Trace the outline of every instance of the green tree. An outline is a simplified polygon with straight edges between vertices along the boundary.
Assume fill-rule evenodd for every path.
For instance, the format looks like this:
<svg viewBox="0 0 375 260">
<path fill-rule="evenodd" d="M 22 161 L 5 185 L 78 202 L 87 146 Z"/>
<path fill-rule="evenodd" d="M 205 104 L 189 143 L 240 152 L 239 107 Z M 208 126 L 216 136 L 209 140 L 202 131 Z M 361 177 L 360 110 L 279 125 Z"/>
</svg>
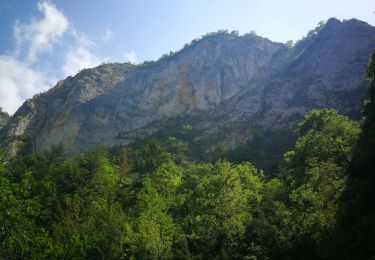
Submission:
<svg viewBox="0 0 375 260">
<path fill-rule="evenodd" d="M 239 241 L 244 236 L 246 228 L 251 218 L 251 204 L 260 199 L 259 191 L 262 185 L 262 173 L 258 172 L 250 163 L 233 166 L 227 162 L 219 162 L 214 165 L 208 164 L 199 164 L 190 166 L 185 175 L 183 181 L 181 188 L 184 202 L 181 210 L 182 216 L 182 223 L 191 252 L 197 257 L 209 258 L 216 257 L 226 258 L 238 256 Z"/>
<path fill-rule="evenodd" d="M 367 72 L 367 78 L 369 82 L 369 98 L 366 102 L 363 114 L 364 115 L 364 119 L 362 127 L 362 133 L 360 137 L 358 142 L 358 146 L 355 152 L 355 156 L 353 161 L 351 165 L 351 175 L 356 178 L 366 179 L 368 180 L 375 181 L 374 166 L 374 161 L 373 156 L 375 153 L 375 51 L 374 51 L 369 62 L 369 66 Z"/>
<path fill-rule="evenodd" d="M 171 159 L 171 155 L 163 149 L 160 142 L 154 139 L 152 139 L 141 149 L 136 152 L 135 165 L 135 171 L 139 172 L 140 173 L 151 173 L 157 170 L 159 166 L 163 164 L 165 162 Z"/>
<path fill-rule="evenodd" d="M 336 110 L 328 109 L 311 111 L 300 124 L 299 135 L 294 150 L 286 153 L 285 158 L 285 167 L 282 174 L 290 190 L 288 202 L 292 220 L 295 224 L 292 228 L 292 257 L 300 257 L 307 258 L 322 257 L 325 245 L 336 226 L 340 199 L 346 184 L 347 176 L 346 172 L 351 160 L 356 141 L 360 132 L 358 123 L 351 121 L 346 117 L 339 115 Z"/>
<path fill-rule="evenodd" d="M 346 259 L 370 259 L 374 257 L 375 253 L 375 188 L 374 190 L 375 182 L 375 162 L 374 158 L 375 150 L 375 50 L 370 59 L 366 76 L 369 82 L 369 98 L 366 102 L 363 114 L 362 130 L 349 170 L 349 181 L 341 203 L 341 213 L 339 219 L 339 227 L 334 237 L 334 245 L 329 253 L 331 257 Z"/>
<path fill-rule="evenodd" d="M 133 216 L 134 228 L 136 232 L 137 240 L 137 257 L 141 259 L 167 259 L 172 258 L 172 249 L 175 233 L 175 226 L 172 219 L 168 214 L 168 205 L 164 202 L 163 197 L 159 195 L 157 191 L 153 186 L 153 184 L 150 178 L 146 177 L 142 183 L 142 188 L 137 195 L 137 201 L 132 214 Z"/>
</svg>

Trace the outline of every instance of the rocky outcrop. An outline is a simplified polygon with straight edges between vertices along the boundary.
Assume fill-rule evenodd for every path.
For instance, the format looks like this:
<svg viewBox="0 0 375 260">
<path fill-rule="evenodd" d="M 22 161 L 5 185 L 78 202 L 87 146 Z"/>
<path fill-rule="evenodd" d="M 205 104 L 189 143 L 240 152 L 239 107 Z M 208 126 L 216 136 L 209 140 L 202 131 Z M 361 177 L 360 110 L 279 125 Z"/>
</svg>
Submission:
<svg viewBox="0 0 375 260">
<path fill-rule="evenodd" d="M 358 115 L 366 92 L 364 76 L 370 54 L 375 45 L 375 28 L 361 21 L 353 20 L 342 22 L 331 18 L 326 24 L 317 28 L 292 48 L 252 34 L 239 36 L 234 33 L 219 33 L 209 35 L 187 46 L 177 53 L 163 58 L 156 62 L 146 63 L 137 66 L 129 64 L 105 64 L 92 69 L 83 70 L 74 77 L 70 77 L 58 83 L 54 88 L 27 101 L 16 113 L 0 132 L 1 139 L 9 145 L 17 137 L 24 136 L 36 151 L 47 149 L 53 144 L 63 142 L 71 152 L 87 148 L 97 143 L 101 143 L 107 146 L 125 145 L 156 132 L 162 131 L 166 120 L 181 117 L 192 118 L 191 123 L 197 131 L 196 141 L 216 135 L 221 137 L 220 141 L 232 146 L 251 139 L 251 133 L 245 130 L 254 126 L 269 129 L 287 128 L 310 109 L 316 107 L 334 107 L 349 115 Z"/>
<path fill-rule="evenodd" d="M 0 106 L 0 129 L 7 124 L 9 120 L 9 116 L 6 112 L 2 111 L 2 109 Z"/>
<path fill-rule="evenodd" d="M 336 19 L 329 19 L 327 23 L 316 28 L 294 46 L 285 57 L 289 60 L 274 73 L 259 81 L 256 88 L 245 88 L 220 108 L 210 112 L 210 120 L 205 120 L 200 126 L 205 129 L 206 136 L 220 133 L 221 129 L 226 128 L 228 133 L 220 142 L 231 144 L 230 149 L 243 141 L 251 139 L 252 135 L 243 130 L 255 127 L 278 131 L 296 126 L 296 121 L 300 119 L 311 109 L 328 107 L 338 109 L 342 113 L 353 118 L 359 118 L 363 103 L 367 95 L 367 84 L 365 76 L 369 58 L 375 46 L 375 28 L 361 21 L 353 19 L 348 21 L 342 22 Z"/>
</svg>

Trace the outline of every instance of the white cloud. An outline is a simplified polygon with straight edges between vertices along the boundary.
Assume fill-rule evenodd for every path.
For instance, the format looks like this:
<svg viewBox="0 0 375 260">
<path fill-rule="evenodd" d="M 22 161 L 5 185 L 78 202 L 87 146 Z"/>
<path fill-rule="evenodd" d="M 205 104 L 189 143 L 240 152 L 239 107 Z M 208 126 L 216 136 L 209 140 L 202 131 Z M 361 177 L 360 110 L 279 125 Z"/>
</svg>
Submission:
<svg viewBox="0 0 375 260">
<path fill-rule="evenodd" d="M 36 93 L 46 90 L 48 87 L 50 82 L 46 82 L 46 76 L 33 70 L 25 64 L 21 62 L 15 58 L 10 56 L 2 55 L 0 58 L 0 104 L 8 113 L 13 114 L 24 101 L 28 98 L 32 97 Z"/>
<path fill-rule="evenodd" d="M 133 51 L 129 52 L 128 52 L 124 54 L 125 61 L 129 62 L 133 64 L 136 64 L 138 62 L 138 58 L 135 52 Z"/>
<path fill-rule="evenodd" d="M 43 15 L 41 19 L 33 18 L 28 22 L 23 24 L 17 22 L 13 29 L 13 34 L 17 44 L 16 48 L 8 55 L 0 55 L 0 104 L 8 113 L 13 114 L 26 99 L 30 98 L 35 94 L 47 90 L 52 84 L 55 78 L 54 76 L 48 75 L 32 67 L 38 60 L 38 54 L 50 51 L 53 47 L 63 36 L 69 27 L 69 21 L 50 1 L 42 1 L 37 4 L 38 9 Z"/>
<path fill-rule="evenodd" d="M 13 114 L 22 104 L 27 99 L 38 93 L 42 92 L 53 86 L 56 79 L 62 76 L 74 75 L 82 69 L 94 67 L 110 59 L 100 57 L 94 54 L 95 42 L 85 35 L 75 29 L 73 24 L 68 19 L 50 0 L 42 0 L 37 3 L 37 7 L 41 14 L 41 17 L 34 17 L 24 23 L 16 22 L 13 28 L 13 35 L 16 43 L 15 47 L 7 52 L 8 54 L 0 55 L 0 104 L 8 113 Z M 139 61 L 136 52 L 132 51 L 119 55 L 128 62 L 135 64 Z M 111 30 L 107 29 L 101 37 L 103 41 L 110 41 L 115 35 Z M 54 67 L 61 64 L 61 67 L 47 75 L 46 68 Z M 53 59 L 40 60 L 41 54 L 46 54 Z M 62 50 L 66 50 L 65 54 Z M 55 55 L 55 52 L 60 55 Z"/>
<path fill-rule="evenodd" d="M 98 65 L 103 62 L 105 61 L 101 59 L 92 54 L 87 48 L 81 46 L 77 48 L 75 48 L 70 50 L 65 57 L 65 61 L 63 67 L 63 71 L 65 75 L 65 76 L 74 75 L 84 68 L 89 68 L 94 67 Z"/>
<path fill-rule="evenodd" d="M 72 33 L 76 39 L 77 45 L 73 47 L 69 50 L 65 56 L 63 65 L 62 69 L 65 76 L 74 75 L 83 69 L 88 68 L 94 67 L 107 60 L 98 57 L 90 51 L 90 47 L 95 44 L 85 36 L 76 31 L 72 31 Z"/>
<path fill-rule="evenodd" d="M 14 49 L 9 51 L 7 55 L 0 55 L 0 104 L 8 113 L 13 114 L 26 99 L 30 98 L 35 94 L 46 90 L 53 85 L 56 79 L 62 76 L 74 75 L 82 69 L 96 66 L 105 61 L 93 54 L 91 50 L 94 44 L 88 37 L 77 31 L 61 11 L 59 11 L 53 3 L 47 0 L 43 0 L 37 3 L 38 10 L 43 14 L 41 18 L 33 18 L 26 23 L 21 23 L 17 22 L 13 28 L 13 34 L 17 45 Z M 40 60 L 39 55 L 43 53 L 52 53 L 60 43 L 67 43 L 66 40 L 70 40 L 71 47 L 67 49 L 67 52 L 62 54 L 63 59 L 59 61 L 62 65 L 61 69 L 47 75 L 43 68 L 47 68 L 51 66 L 51 60 Z M 114 36 L 109 32 L 107 38 Z"/>
<path fill-rule="evenodd" d="M 48 1 L 40 1 L 37 5 L 39 11 L 43 13 L 43 18 L 39 20 L 33 18 L 29 23 L 23 24 L 17 23 L 14 27 L 14 36 L 19 48 L 23 47 L 28 48 L 27 55 L 28 62 L 35 62 L 39 53 L 50 51 L 52 48 L 53 44 L 57 43 L 62 37 L 69 27 L 69 22 L 62 12 L 57 9 L 55 5 Z"/>
<path fill-rule="evenodd" d="M 108 41 L 112 39 L 114 36 L 114 34 L 111 30 L 107 29 L 106 30 L 103 36 L 102 37 L 102 38 L 104 41 Z"/>
</svg>

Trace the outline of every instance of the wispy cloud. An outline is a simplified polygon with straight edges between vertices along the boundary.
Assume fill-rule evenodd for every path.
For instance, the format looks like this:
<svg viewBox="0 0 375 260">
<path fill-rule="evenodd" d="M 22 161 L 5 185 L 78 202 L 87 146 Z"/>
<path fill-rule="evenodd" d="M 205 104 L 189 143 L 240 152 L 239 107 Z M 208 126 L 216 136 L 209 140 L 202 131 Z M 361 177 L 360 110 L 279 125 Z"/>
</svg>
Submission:
<svg viewBox="0 0 375 260">
<path fill-rule="evenodd" d="M 42 92 L 53 86 L 57 79 L 68 76 L 73 76 L 81 70 L 87 68 L 94 67 L 104 62 L 108 62 L 109 58 L 99 56 L 95 54 L 96 45 L 96 41 L 76 29 L 71 21 L 49 0 L 40 0 L 37 4 L 37 8 L 41 14 L 41 17 L 32 17 L 25 22 L 21 22 L 17 21 L 13 27 L 13 35 L 16 44 L 13 49 L 9 50 L 3 55 L 0 54 L 0 104 L 8 113 L 13 114 L 22 104 L 27 99 L 38 93 Z M 123 59 L 118 61 L 126 61 L 134 64 L 138 63 L 138 58 L 135 52 L 131 51 L 117 56 Z M 99 38 L 108 43 L 116 35 L 108 28 Z"/>
<path fill-rule="evenodd" d="M 8 113 L 13 114 L 17 109 L 27 98 L 31 98 L 35 94 L 46 90 L 54 84 L 55 79 L 63 76 L 74 75 L 82 69 L 96 66 L 105 60 L 95 55 L 91 50 L 95 44 L 81 33 L 77 31 L 65 15 L 51 2 L 47 0 L 43 0 L 37 3 L 37 8 L 42 13 L 42 18 L 31 18 L 28 22 L 24 23 L 16 22 L 13 28 L 13 34 L 15 39 L 16 45 L 14 49 L 9 51 L 10 54 L 0 55 L 0 104 Z M 61 62 L 62 64 L 61 69 L 47 75 L 45 71 L 39 66 L 43 62 L 39 60 L 39 56 L 44 53 L 51 53 L 55 50 L 56 46 L 64 43 L 65 38 L 71 38 L 70 46 L 63 55 Z M 47 66 L 53 64 L 48 64 L 48 60 L 46 60 Z M 110 33 L 107 37 L 111 37 Z"/>
<path fill-rule="evenodd" d="M 36 93 L 40 92 L 47 89 L 49 84 L 46 80 L 47 77 L 41 73 L 34 70 L 24 63 L 11 56 L 2 55 L 0 58 L 0 104 L 5 110 L 11 114 L 13 114 L 24 101 L 29 98 Z"/>
<path fill-rule="evenodd" d="M 35 62 L 39 53 L 50 51 L 53 45 L 61 39 L 69 27 L 69 22 L 62 12 L 57 9 L 55 5 L 48 1 L 42 1 L 37 4 L 37 8 L 43 14 L 43 18 L 39 20 L 33 17 L 30 22 L 24 24 L 16 23 L 14 27 L 14 36 L 19 49 L 24 47 L 27 51 L 27 61 L 31 62 Z"/>
<path fill-rule="evenodd" d="M 103 34 L 102 38 L 104 41 L 108 41 L 112 39 L 114 36 L 114 34 L 111 30 L 107 29 L 106 29 L 104 34 Z"/>
<path fill-rule="evenodd" d="M 23 24 L 17 21 L 13 29 L 13 33 L 16 43 L 15 49 L 7 55 L 0 55 L 0 105 L 8 112 L 13 114 L 24 101 L 26 99 L 31 97 L 35 94 L 45 90 L 52 84 L 54 77 L 45 75 L 45 73 L 33 68 L 33 64 L 37 62 L 39 54 L 50 51 L 53 47 L 63 36 L 69 28 L 69 21 L 50 1 L 42 1 L 37 4 L 37 8 L 43 15 L 41 19 L 34 18 Z"/>
<path fill-rule="evenodd" d="M 138 60 L 138 58 L 135 52 L 133 51 L 129 52 L 126 52 L 124 55 L 124 57 L 125 61 L 129 62 L 133 64 L 137 64 Z"/>
<path fill-rule="evenodd" d="M 107 59 L 100 58 L 93 54 L 89 49 L 95 44 L 85 36 L 76 31 L 73 31 L 73 34 L 77 42 L 75 47 L 70 49 L 65 56 L 64 61 L 62 69 L 65 76 L 73 75 L 85 68 L 88 68 L 96 66 L 105 61 Z"/>
</svg>

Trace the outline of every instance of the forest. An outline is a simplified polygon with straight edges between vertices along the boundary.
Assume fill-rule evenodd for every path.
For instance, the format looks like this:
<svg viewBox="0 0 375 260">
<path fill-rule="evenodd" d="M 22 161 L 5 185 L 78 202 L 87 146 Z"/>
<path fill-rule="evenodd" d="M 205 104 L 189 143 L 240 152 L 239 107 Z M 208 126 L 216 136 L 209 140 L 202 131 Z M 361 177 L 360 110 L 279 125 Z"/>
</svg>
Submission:
<svg viewBox="0 0 375 260">
<path fill-rule="evenodd" d="M 361 122 L 353 121 L 332 109 L 311 110 L 298 125 L 298 138 L 292 150 L 286 152 L 276 174 L 271 176 L 254 166 L 251 162 L 231 163 L 224 156 L 213 162 L 194 161 L 186 143 L 172 136 L 165 141 L 152 140 L 138 149 L 124 148 L 114 153 L 100 146 L 71 157 L 65 156 L 63 144 L 43 153 L 22 155 L 10 158 L 5 149 L 0 152 L 0 259 L 373 259 L 375 255 L 375 176 L 373 172 L 375 161 L 375 51 L 370 61 L 366 77 L 369 83 L 369 98 L 365 103 Z"/>
</svg>

